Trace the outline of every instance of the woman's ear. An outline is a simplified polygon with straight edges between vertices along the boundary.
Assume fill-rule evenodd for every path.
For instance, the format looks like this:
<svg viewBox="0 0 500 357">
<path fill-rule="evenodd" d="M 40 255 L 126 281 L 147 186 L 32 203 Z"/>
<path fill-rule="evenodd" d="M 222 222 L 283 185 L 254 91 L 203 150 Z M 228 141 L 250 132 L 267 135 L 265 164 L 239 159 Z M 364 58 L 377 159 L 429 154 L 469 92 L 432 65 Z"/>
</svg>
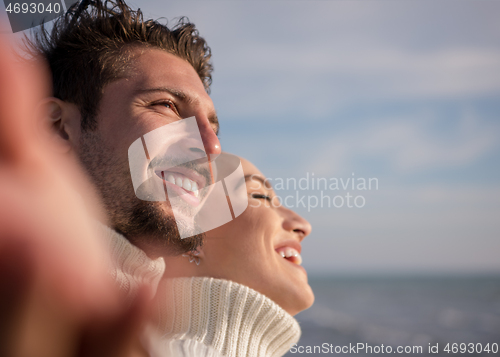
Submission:
<svg viewBox="0 0 500 357">
<path fill-rule="evenodd" d="M 71 151 L 78 142 L 80 134 L 80 114 L 78 108 L 74 105 L 53 97 L 49 97 L 43 99 L 38 105 L 37 115 L 38 129 L 44 139 L 50 143 L 57 152 L 62 153 L 67 153 Z"/>
<path fill-rule="evenodd" d="M 205 254 L 203 249 L 202 246 L 198 246 L 194 252 L 195 252 L 194 255 L 199 257 L 201 258 L 205 258 Z"/>
</svg>

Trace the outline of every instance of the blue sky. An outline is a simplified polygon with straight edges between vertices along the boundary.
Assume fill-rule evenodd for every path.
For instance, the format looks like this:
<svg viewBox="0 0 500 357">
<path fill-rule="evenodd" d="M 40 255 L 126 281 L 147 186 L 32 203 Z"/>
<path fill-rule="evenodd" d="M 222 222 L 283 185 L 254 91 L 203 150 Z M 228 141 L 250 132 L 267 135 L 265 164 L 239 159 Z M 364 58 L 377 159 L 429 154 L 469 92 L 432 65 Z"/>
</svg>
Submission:
<svg viewBox="0 0 500 357">
<path fill-rule="evenodd" d="M 129 3 L 142 9 L 147 18 L 165 17 L 171 24 L 178 16 L 188 16 L 212 47 L 214 68 L 212 95 L 221 123 L 221 141 L 224 149 L 252 160 L 270 178 L 299 178 L 313 174 L 327 178 L 377 177 L 379 190 L 349 192 L 364 197 L 367 203 L 361 208 L 332 208 L 296 209 L 313 224 L 313 232 L 303 243 L 304 266 L 313 274 L 449 274 L 500 273 L 500 171 L 499 167 L 500 149 L 500 1 L 382 1 L 286 1 L 144 0 Z M 346 190 L 326 192 L 331 195 L 346 195 Z M 300 191 L 304 195 L 319 195 L 319 191 Z M 284 196 L 296 192 L 277 192 Z"/>
<path fill-rule="evenodd" d="M 213 50 L 214 76 L 212 94 L 221 122 L 221 140 L 224 149 L 250 159 L 270 178 L 303 178 L 308 173 L 327 178 L 376 177 L 379 181 L 379 190 L 349 193 L 364 196 L 367 204 L 362 208 L 330 208 L 298 209 L 313 225 L 313 233 L 303 243 L 304 266 L 313 274 L 428 274 L 500 272 L 500 168 L 500 21 L 500 3 L 492 1 L 144 1 L 135 3 L 153 17 L 163 16 L 170 20 L 183 14 L 194 22 Z M 329 195 L 346 195 L 345 191 L 329 191 Z M 320 194 L 312 190 L 299 193 L 311 196 Z M 295 192 L 277 192 L 285 196 Z"/>
</svg>

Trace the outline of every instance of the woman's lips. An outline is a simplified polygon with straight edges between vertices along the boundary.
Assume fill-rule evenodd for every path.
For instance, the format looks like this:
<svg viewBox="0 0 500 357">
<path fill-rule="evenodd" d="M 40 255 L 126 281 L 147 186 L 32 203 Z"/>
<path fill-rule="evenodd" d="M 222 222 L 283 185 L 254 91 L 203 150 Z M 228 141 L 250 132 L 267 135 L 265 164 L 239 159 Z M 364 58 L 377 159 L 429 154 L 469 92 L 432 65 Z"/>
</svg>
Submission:
<svg viewBox="0 0 500 357">
<path fill-rule="evenodd" d="M 302 259 L 299 251 L 291 247 L 287 246 L 284 246 L 279 248 L 275 249 L 277 253 L 281 255 L 281 257 L 295 264 L 300 265 L 301 265 L 302 261 Z"/>
</svg>

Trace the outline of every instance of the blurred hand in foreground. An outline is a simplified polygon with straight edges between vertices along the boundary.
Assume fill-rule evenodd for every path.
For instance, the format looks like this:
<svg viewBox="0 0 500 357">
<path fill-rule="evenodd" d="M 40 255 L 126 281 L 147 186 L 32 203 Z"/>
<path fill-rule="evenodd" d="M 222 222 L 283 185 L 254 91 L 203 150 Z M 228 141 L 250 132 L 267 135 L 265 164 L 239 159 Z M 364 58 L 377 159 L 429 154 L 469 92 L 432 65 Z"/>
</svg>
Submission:
<svg viewBox="0 0 500 357">
<path fill-rule="evenodd" d="M 15 63 L 10 44 L 0 38 L 0 355 L 5 357 L 36 356 L 40 357 L 79 356 L 137 356 L 139 328 L 144 320 L 145 293 L 143 291 L 132 306 L 125 305 L 108 274 L 109 256 L 98 236 L 93 232 L 94 220 L 98 215 L 98 207 L 90 186 L 75 159 L 52 150 L 50 142 L 39 133 L 40 126 L 35 118 L 35 109 L 39 100 L 50 94 L 48 72 L 41 62 L 31 65 Z"/>
</svg>

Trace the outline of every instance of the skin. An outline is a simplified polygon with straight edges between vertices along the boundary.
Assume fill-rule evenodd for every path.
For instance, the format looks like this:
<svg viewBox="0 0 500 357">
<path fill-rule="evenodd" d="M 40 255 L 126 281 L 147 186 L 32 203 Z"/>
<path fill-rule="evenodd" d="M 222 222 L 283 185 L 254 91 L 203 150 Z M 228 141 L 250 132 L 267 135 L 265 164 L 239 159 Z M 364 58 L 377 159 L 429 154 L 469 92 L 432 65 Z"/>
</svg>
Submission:
<svg viewBox="0 0 500 357">
<path fill-rule="evenodd" d="M 314 295 L 308 283 L 306 272 L 303 267 L 283 258 L 275 249 L 288 246 L 297 247 L 299 251 L 300 243 L 311 231 L 310 224 L 294 212 L 280 205 L 270 185 L 263 184 L 257 177 L 266 178 L 253 164 L 242 158 L 243 171 L 247 179 L 246 184 L 249 197 L 249 206 L 241 215 L 232 221 L 207 233 L 205 241 L 199 250 L 200 265 L 190 263 L 187 257 L 174 257 L 166 260 L 168 277 L 193 276 L 205 276 L 231 280 L 250 287 L 269 297 L 289 313 L 293 315 L 311 306 L 314 301 Z"/>
<path fill-rule="evenodd" d="M 168 202 L 149 202 L 139 200 L 135 195 L 132 184 L 128 160 L 128 148 L 138 138 L 156 128 L 190 117 L 195 117 L 207 155 L 218 155 L 220 151 L 220 144 L 216 134 L 218 130 L 218 122 L 213 103 L 194 68 L 186 61 L 159 49 L 146 49 L 142 47 L 131 48 L 130 66 L 124 78 L 112 82 L 104 87 L 97 117 L 98 129 L 94 132 L 80 132 L 80 114 L 75 105 L 52 98 L 47 99 L 45 104 L 56 138 L 62 151 L 76 153 L 89 173 L 103 201 L 111 226 L 124 235 L 135 244 L 148 252 L 151 256 L 178 254 L 194 248 L 202 241 L 200 236 L 183 240 L 179 239 L 171 208 Z"/>
<path fill-rule="evenodd" d="M 46 69 L 40 62 L 29 67 L 15 62 L 11 55 L 12 48 L 0 38 L 0 168 L 0 317 L 0 355 L 8 357 L 37 356 L 43 357 L 94 356 L 139 356 L 144 354 L 139 344 L 139 331 L 146 318 L 145 303 L 149 298 L 145 289 L 139 289 L 137 301 L 128 306 L 115 285 L 111 284 L 108 273 L 108 253 L 93 228 L 93 220 L 99 217 L 97 197 L 93 197 L 89 182 L 72 154 L 61 155 L 61 144 L 50 135 L 44 136 L 37 132 L 34 118 L 35 106 L 49 92 L 50 84 Z"/>
</svg>

